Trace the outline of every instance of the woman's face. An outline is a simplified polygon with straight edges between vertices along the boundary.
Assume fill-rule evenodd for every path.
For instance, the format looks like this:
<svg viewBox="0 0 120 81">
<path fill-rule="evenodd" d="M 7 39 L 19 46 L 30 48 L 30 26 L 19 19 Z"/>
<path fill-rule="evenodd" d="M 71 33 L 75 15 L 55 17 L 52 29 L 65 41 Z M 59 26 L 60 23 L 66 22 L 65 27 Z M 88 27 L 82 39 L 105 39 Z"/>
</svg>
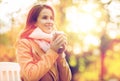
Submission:
<svg viewBox="0 0 120 81">
<path fill-rule="evenodd" d="M 43 32 L 48 33 L 48 34 L 52 32 L 54 23 L 54 18 L 51 10 L 46 8 L 43 8 L 39 14 L 39 15 L 37 19 L 36 26 L 38 26 Z"/>
</svg>

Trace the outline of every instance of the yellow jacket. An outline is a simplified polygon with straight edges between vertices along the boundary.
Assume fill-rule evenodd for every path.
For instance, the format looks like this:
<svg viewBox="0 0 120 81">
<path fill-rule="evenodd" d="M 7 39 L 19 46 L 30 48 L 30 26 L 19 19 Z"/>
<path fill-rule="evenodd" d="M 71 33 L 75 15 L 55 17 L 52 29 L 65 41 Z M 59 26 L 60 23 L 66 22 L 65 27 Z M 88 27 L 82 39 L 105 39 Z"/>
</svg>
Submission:
<svg viewBox="0 0 120 81">
<path fill-rule="evenodd" d="M 60 58 L 60 60 L 57 59 L 59 59 L 59 55 L 56 52 L 51 49 L 49 49 L 46 53 L 40 49 L 40 47 L 33 41 L 31 41 L 35 43 L 34 44 L 30 44 L 32 43 L 27 39 L 19 39 L 19 41 L 17 41 L 16 50 L 16 54 L 17 60 L 20 65 L 21 69 L 20 74 L 21 72 L 21 76 L 23 80 L 24 81 L 70 81 L 71 79 L 71 72 L 69 67 L 67 63 L 65 58 Z M 35 46 L 35 50 L 34 48 Z"/>
</svg>

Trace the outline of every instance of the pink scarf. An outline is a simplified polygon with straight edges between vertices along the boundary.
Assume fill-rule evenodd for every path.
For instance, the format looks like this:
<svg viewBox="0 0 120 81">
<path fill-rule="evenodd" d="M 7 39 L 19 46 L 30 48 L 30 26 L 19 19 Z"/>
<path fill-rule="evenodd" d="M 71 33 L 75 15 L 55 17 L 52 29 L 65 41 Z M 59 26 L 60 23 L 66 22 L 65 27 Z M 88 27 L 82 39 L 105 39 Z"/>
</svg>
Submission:
<svg viewBox="0 0 120 81">
<path fill-rule="evenodd" d="M 48 34 L 44 32 L 38 27 L 29 35 L 29 37 L 34 39 L 35 42 L 39 45 L 41 49 L 45 52 L 50 48 L 50 43 L 53 37 L 53 33 L 49 34 Z"/>
</svg>

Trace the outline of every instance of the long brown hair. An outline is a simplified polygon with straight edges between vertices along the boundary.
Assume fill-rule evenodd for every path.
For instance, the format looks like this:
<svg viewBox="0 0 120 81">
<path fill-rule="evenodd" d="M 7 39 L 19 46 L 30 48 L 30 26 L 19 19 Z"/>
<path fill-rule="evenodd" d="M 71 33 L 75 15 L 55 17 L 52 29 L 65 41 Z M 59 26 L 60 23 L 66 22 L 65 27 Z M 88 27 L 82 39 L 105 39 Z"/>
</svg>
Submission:
<svg viewBox="0 0 120 81">
<path fill-rule="evenodd" d="M 20 38 L 27 38 L 29 35 L 36 27 L 34 24 L 35 24 L 39 15 L 39 14 L 42 10 L 44 8 L 50 9 L 52 12 L 54 18 L 54 11 L 52 7 L 48 5 L 44 5 L 46 4 L 42 5 L 36 5 L 32 7 L 28 14 L 25 28 L 23 32 L 21 33 Z"/>
</svg>

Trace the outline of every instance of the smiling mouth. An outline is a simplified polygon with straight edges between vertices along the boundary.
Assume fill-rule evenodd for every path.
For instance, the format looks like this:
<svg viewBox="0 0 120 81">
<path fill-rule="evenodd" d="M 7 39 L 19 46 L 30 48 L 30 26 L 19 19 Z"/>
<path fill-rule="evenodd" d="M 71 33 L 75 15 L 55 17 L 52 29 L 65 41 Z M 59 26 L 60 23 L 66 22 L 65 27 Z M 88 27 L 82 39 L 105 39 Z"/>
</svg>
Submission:
<svg viewBox="0 0 120 81">
<path fill-rule="evenodd" d="M 46 28 L 51 29 L 52 29 L 52 26 L 46 26 Z"/>
<path fill-rule="evenodd" d="M 46 27 L 50 28 L 54 27 L 51 25 L 46 25 Z"/>
</svg>

